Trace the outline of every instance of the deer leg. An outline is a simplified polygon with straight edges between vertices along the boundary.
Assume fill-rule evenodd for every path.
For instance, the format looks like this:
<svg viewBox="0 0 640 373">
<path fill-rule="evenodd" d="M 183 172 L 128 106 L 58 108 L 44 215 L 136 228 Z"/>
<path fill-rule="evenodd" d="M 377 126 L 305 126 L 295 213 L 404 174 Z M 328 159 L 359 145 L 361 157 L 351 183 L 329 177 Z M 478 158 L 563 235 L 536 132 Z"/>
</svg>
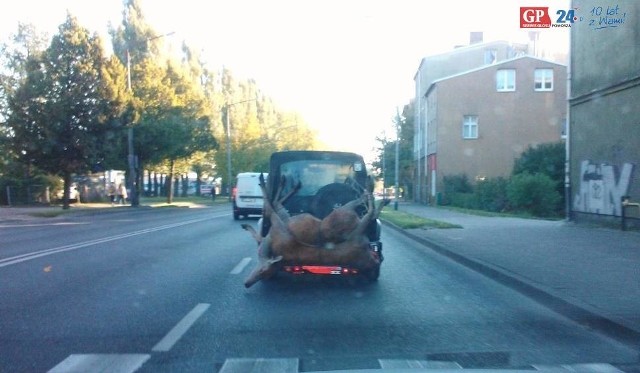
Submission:
<svg viewBox="0 0 640 373">
<path fill-rule="evenodd" d="M 253 227 L 247 224 L 241 224 L 241 226 L 244 230 L 248 231 L 257 242 L 259 244 L 261 243 L 262 239 L 262 238 Z"/>
</svg>

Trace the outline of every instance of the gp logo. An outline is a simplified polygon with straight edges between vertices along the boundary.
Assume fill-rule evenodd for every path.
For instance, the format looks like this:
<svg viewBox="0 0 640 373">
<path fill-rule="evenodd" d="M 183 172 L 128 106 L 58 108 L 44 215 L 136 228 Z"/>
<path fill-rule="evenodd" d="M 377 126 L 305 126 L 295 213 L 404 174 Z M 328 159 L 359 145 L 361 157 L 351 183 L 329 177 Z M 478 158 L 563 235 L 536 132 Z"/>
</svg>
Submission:
<svg viewBox="0 0 640 373">
<path fill-rule="evenodd" d="M 548 7 L 520 7 L 520 28 L 547 28 L 551 27 L 551 19 L 549 15 Z"/>
</svg>

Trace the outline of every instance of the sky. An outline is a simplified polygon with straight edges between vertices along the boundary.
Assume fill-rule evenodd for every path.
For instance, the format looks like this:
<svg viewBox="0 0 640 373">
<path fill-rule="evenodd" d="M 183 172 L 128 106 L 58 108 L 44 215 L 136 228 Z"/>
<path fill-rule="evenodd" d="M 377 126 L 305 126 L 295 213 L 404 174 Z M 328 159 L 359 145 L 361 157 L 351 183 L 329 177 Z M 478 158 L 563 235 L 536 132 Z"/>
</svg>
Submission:
<svg viewBox="0 0 640 373">
<path fill-rule="evenodd" d="M 388 138 L 393 139 L 393 121 L 397 111 L 411 100 L 414 94 L 413 78 L 423 57 L 452 50 L 456 46 L 469 44 L 469 32 L 483 31 L 484 41 L 505 40 L 515 42 L 527 42 L 527 31 L 519 28 L 519 6 L 549 6 L 552 16 L 557 9 L 567 9 L 571 3 L 566 0 L 493 0 L 489 2 L 473 0 L 297 0 L 191 0 L 171 1 L 141 0 L 142 9 L 149 24 L 160 34 L 174 33 L 165 40 L 177 48 L 183 41 L 202 52 L 203 57 L 212 68 L 228 67 L 239 78 L 254 79 L 261 91 L 273 98 L 280 107 L 300 113 L 329 149 L 358 152 L 371 162 L 376 137 L 386 133 Z M 53 34 L 64 20 L 68 9 L 87 29 L 106 35 L 108 23 L 121 23 L 122 0 L 21 0 L 4 4 L 0 17 L 0 42 L 16 30 L 18 21 L 36 24 L 37 29 Z M 568 29 L 555 29 L 542 30 L 541 43 L 556 51 L 568 51 Z"/>
</svg>

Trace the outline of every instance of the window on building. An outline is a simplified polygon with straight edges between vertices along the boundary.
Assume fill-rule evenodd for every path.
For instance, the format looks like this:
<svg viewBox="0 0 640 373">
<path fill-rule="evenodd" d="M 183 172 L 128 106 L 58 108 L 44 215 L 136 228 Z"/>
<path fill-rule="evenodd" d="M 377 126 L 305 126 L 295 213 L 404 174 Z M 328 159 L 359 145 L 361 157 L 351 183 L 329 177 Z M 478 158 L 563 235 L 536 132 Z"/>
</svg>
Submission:
<svg viewBox="0 0 640 373">
<path fill-rule="evenodd" d="M 487 65 L 493 64 L 497 62 L 497 50 L 495 49 L 488 49 L 484 51 L 484 64 Z"/>
<path fill-rule="evenodd" d="M 535 69 L 534 76 L 534 87 L 535 91 L 553 91 L 553 69 Z"/>
<path fill-rule="evenodd" d="M 478 116 L 468 115 L 464 116 L 463 123 L 463 139 L 478 139 Z"/>
<path fill-rule="evenodd" d="M 496 78 L 496 89 L 501 92 L 506 91 L 515 91 L 515 69 L 501 69 L 497 71 Z"/>
</svg>

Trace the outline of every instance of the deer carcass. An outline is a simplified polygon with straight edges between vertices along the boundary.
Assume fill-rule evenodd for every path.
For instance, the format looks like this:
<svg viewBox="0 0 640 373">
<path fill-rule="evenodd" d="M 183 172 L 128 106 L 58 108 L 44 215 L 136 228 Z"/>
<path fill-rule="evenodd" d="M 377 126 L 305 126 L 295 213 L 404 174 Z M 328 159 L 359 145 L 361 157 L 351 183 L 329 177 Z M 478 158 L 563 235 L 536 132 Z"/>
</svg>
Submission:
<svg viewBox="0 0 640 373">
<path fill-rule="evenodd" d="M 245 282 L 245 286 L 249 287 L 262 279 L 267 278 L 277 271 L 283 263 L 294 263 L 298 265 L 347 265 L 362 269 L 371 268 L 379 264 L 379 259 L 371 253 L 365 231 L 370 222 L 378 218 L 382 208 L 388 201 L 384 201 L 376 208 L 371 194 L 365 192 L 362 196 L 334 210 L 322 220 L 308 213 L 290 216 L 283 206 L 283 202 L 297 191 L 299 184 L 287 196 L 280 197 L 282 182 L 272 202 L 268 197 L 264 179 L 261 175 L 260 183 L 265 203 L 263 213 L 265 218 L 270 219 L 271 225 L 269 232 L 265 237 L 261 237 L 251 226 L 243 225 L 243 229 L 249 230 L 259 244 L 257 265 Z M 366 202 L 367 212 L 360 218 L 355 209 Z"/>
</svg>

